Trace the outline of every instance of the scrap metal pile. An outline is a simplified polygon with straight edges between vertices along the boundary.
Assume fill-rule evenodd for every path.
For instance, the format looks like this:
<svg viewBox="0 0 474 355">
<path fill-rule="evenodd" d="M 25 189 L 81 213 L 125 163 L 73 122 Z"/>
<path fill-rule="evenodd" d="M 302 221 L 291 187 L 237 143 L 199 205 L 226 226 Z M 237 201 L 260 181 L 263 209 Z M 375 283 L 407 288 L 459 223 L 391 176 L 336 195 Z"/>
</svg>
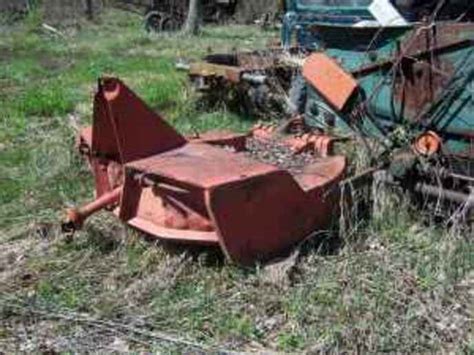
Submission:
<svg viewBox="0 0 474 355">
<path fill-rule="evenodd" d="M 370 159 L 366 177 L 370 178 L 376 171 L 387 182 L 411 191 L 419 201 L 434 200 L 436 206 L 450 205 L 465 219 L 472 217 L 474 172 L 474 119 L 473 115 L 474 37 L 471 8 L 458 1 L 458 11 L 449 11 L 448 2 L 437 2 L 429 18 L 418 19 L 424 11 L 414 8 L 404 8 L 401 15 L 387 0 L 342 0 L 333 8 L 321 0 L 296 0 L 288 2 L 282 37 L 284 44 L 296 32 L 298 51 L 305 56 L 300 69 L 295 71 L 295 61 L 284 49 L 252 53 L 210 56 L 205 63 L 195 63 L 188 68 L 191 78 L 202 91 L 211 88 L 243 87 L 245 93 L 252 93 L 251 106 L 264 110 L 272 100 L 284 102 L 290 109 L 278 108 L 281 116 L 292 116 L 278 128 L 260 124 L 246 134 L 223 132 L 208 132 L 192 137 L 182 136 L 147 106 L 120 79 L 101 78 L 95 100 L 93 126 L 82 130 L 78 149 L 89 163 L 94 176 L 97 199 L 84 207 L 70 210 L 64 228 L 70 231 L 80 228 L 87 217 L 104 208 L 112 210 L 122 221 L 153 236 L 178 242 L 218 245 L 229 259 L 239 264 L 249 264 L 275 257 L 317 230 L 327 229 L 339 214 L 342 188 L 350 165 L 346 156 L 334 154 L 334 142 L 356 137 L 363 144 Z M 282 83 L 277 90 L 275 82 Z"/>
<path fill-rule="evenodd" d="M 327 0 L 287 0 L 282 32 L 282 51 L 273 50 L 250 53 L 233 53 L 232 58 L 264 56 L 266 65 L 255 59 L 253 67 L 245 61 L 243 66 L 237 59 L 231 63 L 218 63 L 213 60 L 226 55 L 207 56 L 203 62 L 190 65 L 189 75 L 193 83 L 210 83 L 196 88 L 211 101 L 217 99 L 211 92 L 219 92 L 222 99 L 229 87 L 251 98 L 239 101 L 246 106 L 243 111 L 257 111 L 259 118 L 290 117 L 303 117 L 306 126 L 328 134 L 357 136 L 367 146 L 376 144 L 384 149 L 375 153 L 368 149 L 373 164 L 390 170 L 391 181 L 441 200 L 472 205 L 470 196 L 472 179 L 473 137 L 472 89 L 473 71 L 474 5 L 466 0 L 414 2 L 379 0 L 343 0 L 335 2 Z M 283 78 L 276 73 L 284 72 L 288 75 Z M 279 103 L 286 107 L 275 110 Z M 258 81 L 245 79 L 259 77 Z"/>
<path fill-rule="evenodd" d="M 314 156 L 313 152 L 304 152 L 296 155 L 293 148 L 277 140 L 272 139 L 270 140 L 265 140 L 253 138 L 248 138 L 246 146 L 246 154 L 251 158 L 261 162 L 274 165 L 295 175 L 302 172 L 305 166 L 314 161 Z"/>
<path fill-rule="evenodd" d="M 301 54 L 297 51 L 286 51 L 280 48 L 273 48 L 265 51 L 241 52 L 226 54 L 212 54 L 205 57 L 204 61 L 179 66 L 188 70 L 189 77 L 196 89 L 203 94 L 202 97 L 209 106 L 217 105 L 223 102 L 230 108 L 252 117 L 261 117 L 284 118 L 286 114 L 286 97 L 291 85 L 291 80 L 297 68 L 297 59 Z"/>
</svg>

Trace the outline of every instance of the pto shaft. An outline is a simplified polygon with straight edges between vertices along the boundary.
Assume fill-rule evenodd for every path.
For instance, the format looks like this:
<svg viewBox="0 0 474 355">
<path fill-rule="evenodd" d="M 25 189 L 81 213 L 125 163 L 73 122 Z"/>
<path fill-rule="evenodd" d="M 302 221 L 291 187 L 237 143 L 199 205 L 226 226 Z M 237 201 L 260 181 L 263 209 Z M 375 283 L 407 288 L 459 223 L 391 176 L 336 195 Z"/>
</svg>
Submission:
<svg viewBox="0 0 474 355">
<path fill-rule="evenodd" d="M 118 202 L 120 198 L 122 191 L 122 187 L 118 187 L 111 191 L 104 194 L 95 200 L 83 206 L 78 208 L 74 208 L 67 210 L 67 216 L 66 221 L 62 224 L 62 228 L 63 232 L 73 232 L 77 230 L 81 229 L 84 222 L 88 217 L 97 212 L 105 208 Z"/>
</svg>

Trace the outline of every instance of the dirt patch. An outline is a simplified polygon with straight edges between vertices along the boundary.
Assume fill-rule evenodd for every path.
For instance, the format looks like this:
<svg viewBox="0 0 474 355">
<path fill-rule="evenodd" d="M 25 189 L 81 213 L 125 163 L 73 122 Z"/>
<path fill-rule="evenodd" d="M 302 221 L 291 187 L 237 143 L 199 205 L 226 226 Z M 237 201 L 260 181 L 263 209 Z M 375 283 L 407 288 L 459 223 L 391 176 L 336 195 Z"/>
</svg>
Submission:
<svg viewBox="0 0 474 355">
<path fill-rule="evenodd" d="M 15 57 L 14 52 L 11 48 L 3 46 L 0 46 L 0 62 L 4 62 L 12 60 Z"/>
<path fill-rule="evenodd" d="M 30 58 L 35 58 L 41 66 L 43 68 L 46 70 L 60 70 L 70 66 L 72 64 L 64 58 L 59 57 L 50 52 L 46 51 L 31 51 L 27 52 L 23 50 L 13 50 L 12 48 L 0 46 L 0 63 L 4 63 L 13 62 L 17 58 L 27 57 Z"/>
<path fill-rule="evenodd" d="M 44 55 L 39 58 L 40 65 L 45 69 L 49 71 L 57 71 L 65 68 L 69 66 L 71 64 L 60 58 L 56 58 L 49 55 Z"/>
<path fill-rule="evenodd" d="M 115 329 L 104 329 L 72 321 L 68 319 L 38 319 L 38 314 L 31 313 L 26 309 L 20 311 L 21 315 L 14 310 L 12 315 L 3 322 L 4 329 L 0 335 L 0 348 L 8 353 L 28 353 L 57 354 L 61 352 L 85 353 L 94 352 L 102 352 L 125 353 L 129 351 L 128 341 L 117 335 Z"/>
<path fill-rule="evenodd" d="M 50 237 L 52 232 L 57 234 L 57 231 L 54 232 L 51 226 L 35 224 L 36 225 L 27 226 L 18 232 L 26 236 L 26 237 L 18 239 L 14 238 L 8 242 L 3 242 L 0 251 L 0 294 L 8 293 L 21 288 L 28 287 L 35 283 L 36 277 L 35 272 L 29 271 L 26 265 L 28 260 L 32 256 L 45 255 L 51 242 Z"/>
</svg>

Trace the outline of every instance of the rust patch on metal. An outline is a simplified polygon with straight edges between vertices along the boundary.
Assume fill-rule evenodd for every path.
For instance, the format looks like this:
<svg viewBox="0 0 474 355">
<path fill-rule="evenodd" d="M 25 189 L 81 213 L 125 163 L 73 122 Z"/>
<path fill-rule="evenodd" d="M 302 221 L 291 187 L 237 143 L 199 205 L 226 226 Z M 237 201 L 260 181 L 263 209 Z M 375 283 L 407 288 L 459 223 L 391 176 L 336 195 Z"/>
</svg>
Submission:
<svg viewBox="0 0 474 355">
<path fill-rule="evenodd" d="M 145 105 L 130 89 L 117 79 L 110 78 L 100 82 L 95 102 L 93 127 L 84 129 L 79 141 L 85 156 L 91 164 L 97 191 L 97 199 L 81 208 L 70 211 L 67 225 L 70 229 L 79 228 L 88 216 L 105 208 L 114 208 L 114 212 L 122 221 L 155 237 L 183 243 L 218 245 L 231 260 L 240 264 L 251 264 L 258 260 L 266 260 L 284 251 L 313 231 L 328 226 L 338 205 L 338 183 L 344 176 L 347 164 L 345 157 L 337 156 L 315 159 L 295 175 L 275 165 L 260 162 L 241 153 L 250 134 L 233 134 L 229 132 L 212 132 L 191 138 L 185 138 Z M 286 142 L 299 150 L 327 151 L 330 137 L 306 135 Z M 105 95 L 111 91 L 119 93 L 113 100 L 106 100 Z"/>
<path fill-rule="evenodd" d="M 352 75 L 346 72 L 335 60 L 323 53 L 314 53 L 307 58 L 303 67 L 303 76 L 335 109 L 339 111 L 343 110 L 350 98 L 359 85 Z"/>
<path fill-rule="evenodd" d="M 396 102 L 397 100 L 405 111 L 406 116 L 413 119 L 428 105 L 434 102 L 442 91 L 449 81 L 454 69 L 451 63 L 440 59 L 439 57 L 435 57 L 430 61 L 413 61 L 408 59 L 403 61 L 394 83 L 394 95 Z"/>
<path fill-rule="evenodd" d="M 442 145 L 442 141 L 440 137 L 436 133 L 432 131 L 428 131 L 416 138 L 413 146 L 416 152 L 424 156 L 432 156 L 440 151 Z"/>
</svg>

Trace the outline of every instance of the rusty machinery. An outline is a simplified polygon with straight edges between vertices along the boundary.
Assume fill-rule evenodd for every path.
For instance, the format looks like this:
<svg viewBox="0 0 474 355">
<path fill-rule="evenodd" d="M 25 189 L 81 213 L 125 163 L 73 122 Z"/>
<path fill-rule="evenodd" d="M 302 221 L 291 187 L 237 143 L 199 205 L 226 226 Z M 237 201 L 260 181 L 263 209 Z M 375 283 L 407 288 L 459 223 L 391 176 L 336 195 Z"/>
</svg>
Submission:
<svg viewBox="0 0 474 355">
<path fill-rule="evenodd" d="M 332 145 L 344 133 L 353 132 L 364 141 L 376 142 L 382 151 L 371 152 L 371 166 L 362 177 L 382 171 L 384 181 L 408 189 L 417 195 L 462 207 L 463 212 L 469 213 L 473 206 L 473 97 L 473 24 L 469 21 L 444 21 L 440 23 L 410 23 L 405 26 L 384 27 L 367 25 L 354 27 L 346 24 L 311 23 L 312 42 L 325 47 L 306 56 L 301 71 L 302 84 L 291 123 L 296 126 L 297 134 L 280 134 L 272 127 L 258 126 L 246 135 L 212 131 L 195 137 L 185 137 L 178 133 L 159 115 L 155 113 L 118 79 L 101 78 L 95 99 L 93 125 L 80 132 L 79 150 L 89 163 L 95 180 L 96 200 L 80 208 L 70 210 L 64 228 L 71 231 L 80 228 L 87 216 L 108 207 L 125 223 L 156 237 L 179 242 L 220 246 L 231 261 L 246 265 L 276 256 L 315 231 L 327 228 L 338 213 L 341 189 L 347 182 L 344 178 L 348 168 L 347 157 L 333 154 Z M 273 69 L 279 64 L 272 59 L 257 62 L 259 70 L 252 70 L 253 59 L 246 65 L 246 57 L 217 57 L 203 68 L 209 76 L 200 84 L 205 86 L 222 79 L 235 83 L 244 81 L 254 85 L 266 81 L 265 65 Z M 296 160 L 309 153 L 297 171 L 250 156 L 248 152 L 251 144 L 276 140 L 291 150 L 291 159 Z M 361 176 L 349 177 L 351 183 Z"/>
<path fill-rule="evenodd" d="M 353 49 L 349 55 L 345 42 L 350 34 L 343 27 L 333 28 L 327 26 L 313 25 L 313 31 L 328 47 L 327 51 L 313 53 L 306 60 L 301 71 L 306 83 L 300 113 L 304 114 L 306 123 L 323 131 L 352 131 L 364 139 L 371 139 L 383 147 L 381 152 L 373 152 L 372 163 L 387 171 L 388 181 L 414 192 L 418 201 L 435 201 L 431 206 L 450 205 L 449 211 L 462 211 L 464 217 L 471 218 L 474 199 L 472 189 L 474 172 L 473 165 L 473 131 L 474 125 L 472 88 L 474 75 L 473 54 L 474 24 L 470 22 L 442 21 L 438 23 L 421 23 L 405 27 L 379 28 L 351 28 L 353 43 L 364 49 Z M 431 212 L 443 214 L 442 209 Z"/>
<path fill-rule="evenodd" d="M 224 103 L 231 109 L 249 117 L 268 118 L 282 118 L 286 117 L 287 94 L 290 89 L 292 77 L 297 70 L 297 64 L 290 62 L 300 53 L 284 50 L 277 48 L 260 51 L 242 52 L 223 54 L 211 54 L 205 57 L 203 61 L 187 64 L 177 63 L 178 68 L 187 70 L 194 88 L 200 92 L 202 101 L 208 106 Z"/>
<path fill-rule="evenodd" d="M 82 130 L 79 139 L 79 150 L 88 162 L 95 180 L 96 199 L 85 206 L 68 211 L 68 219 L 63 226 L 64 230 L 71 231 L 80 228 L 89 215 L 105 208 L 111 209 L 119 219 L 131 226 L 156 237 L 177 242 L 220 246 L 226 256 L 234 262 L 246 265 L 276 256 L 315 231 L 329 227 L 338 207 L 338 184 L 344 176 L 346 169 L 346 157 L 331 155 L 333 138 L 323 135 L 308 134 L 300 137 L 285 136 L 279 144 L 288 147 L 295 158 L 300 154 L 310 154 L 298 171 L 291 172 L 284 168 L 255 159 L 246 154 L 249 140 L 265 142 L 276 138 L 272 129 L 259 126 L 247 134 L 235 134 L 227 132 L 209 132 L 197 137 L 183 137 L 159 115 L 154 112 L 117 78 L 104 78 L 99 81 L 99 88 L 95 97 L 93 125 Z"/>
<path fill-rule="evenodd" d="M 427 195 L 438 201 L 461 203 L 468 210 L 472 207 L 471 188 L 473 181 L 473 137 L 474 125 L 472 92 L 474 71 L 473 61 L 474 15 L 472 2 L 463 0 L 416 3 L 394 1 L 403 16 L 399 25 L 381 24 L 370 10 L 371 0 L 339 0 L 337 6 L 326 0 L 288 0 L 282 30 L 283 49 L 227 55 L 233 60 L 220 63 L 216 60 L 226 55 L 207 56 L 204 61 L 189 65 L 189 76 L 199 90 L 215 101 L 208 93 L 219 92 L 222 97 L 223 88 L 236 87 L 245 95 L 251 95 L 250 108 L 258 107 L 259 117 L 275 117 L 274 112 L 267 110 L 278 106 L 272 100 L 288 107 L 277 112 L 284 117 L 301 116 L 309 127 L 327 133 L 352 134 L 378 143 L 383 148 L 381 153 L 373 153 L 372 160 L 374 165 L 389 169 L 392 183 L 400 184 L 420 195 Z M 296 71 L 293 60 L 295 52 L 305 59 L 297 58 L 296 63 L 302 68 Z M 266 58 L 264 66 L 256 56 Z M 240 62 L 240 57 L 248 59 Z"/>
</svg>

